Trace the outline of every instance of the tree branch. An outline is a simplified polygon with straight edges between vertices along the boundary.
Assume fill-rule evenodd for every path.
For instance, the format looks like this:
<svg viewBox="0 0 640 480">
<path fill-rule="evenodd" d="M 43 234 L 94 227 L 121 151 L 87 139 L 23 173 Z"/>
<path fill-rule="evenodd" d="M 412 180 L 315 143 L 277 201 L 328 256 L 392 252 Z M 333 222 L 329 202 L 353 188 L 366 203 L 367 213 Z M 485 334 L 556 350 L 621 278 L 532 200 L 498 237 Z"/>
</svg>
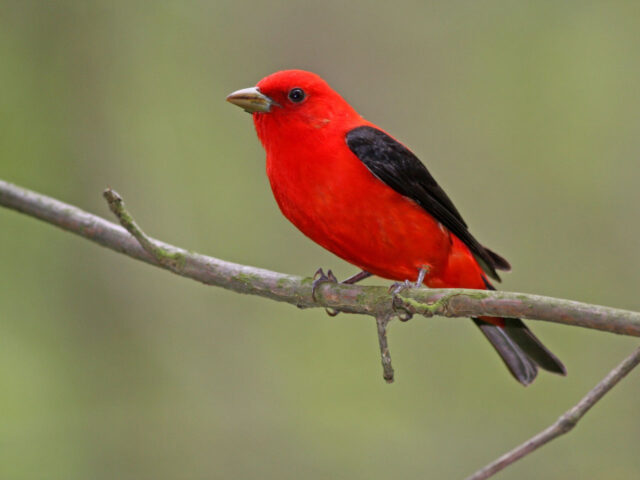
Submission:
<svg viewBox="0 0 640 480">
<path fill-rule="evenodd" d="M 640 336 L 640 313 L 630 311 L 537 295 L 498 291 L 486 291 L 462 289 L 428 289 L 424 288 L 404 290 L 396 298 L 384 287 L 324 283 L 317 288 L 318 303 L 311 296 L 312 279 L 295 276 L 229 262 L 189 251 L 146 236 L 130 216 L 123 221 L 128 222 L 154 247 L 146 249 L 122 227 L 70 205 L 54 199 L 0 180 L 0 205 L 4 206 L 44 221 L 130 257 L 172 271 L 177 274 L 209 285 L 222 287 L 239 293 L 257 295 L 305 308 L 318 307 L 338 309 L 343 312 L 364 314 L 375 317 L 402 313 L 417 314 L 427 317 L 438 315 L 449 317 L 465 317 L 482 315 L 523 318 L 583 327 L 631 336 Z M 117 209 L 118 200 L 112 200 Z"/>
<path fill-rule="evenodd" d="M 634 368 L 640 363 L 640 346 L 612 371 L 573 407 L 560 416 L 556 422 L 541 432 L 468 477 L 466 480 L 485 480 L 525 456 L 531 453 L 552 440 L 572 430 L 583 416 L 608 392 Z"/>
</svg>

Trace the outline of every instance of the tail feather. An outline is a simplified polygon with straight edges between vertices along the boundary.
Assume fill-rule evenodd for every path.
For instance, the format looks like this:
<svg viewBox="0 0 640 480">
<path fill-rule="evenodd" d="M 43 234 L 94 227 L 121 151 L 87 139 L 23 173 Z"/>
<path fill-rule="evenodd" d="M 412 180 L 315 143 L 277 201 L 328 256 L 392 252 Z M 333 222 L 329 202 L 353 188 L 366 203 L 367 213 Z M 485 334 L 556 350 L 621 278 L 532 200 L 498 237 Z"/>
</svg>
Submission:
<svg viewBox="0 0 640 480">
<path fill-rule="evenodd" d="M 524 323 L 520 319 L 514 318 L 501 318 L 502 326 L 496 326 L 481 319 L 473 318 L 474 322 L 479 326 L 507 365 L 508 369 L 514 373 L 512 369 L 507 362 L 505 356 L 511 353 L 507 350 L 503 349 L 500 345 L 495 343 L 487 334 L 484 330 L 494 330 L 484 325 L 492 325 L 517 346 L 519 351 L 531 362 L 543 369 L 563 376 L 567 374 L 566 368 L 558 358 L 542 344 L 542 343 Z M 496 290 L 485 277 L 483 280 L 488 290 Z M 494 337 L 500 334 L 494 333 Z M 519 381 L 521 380 L 514 374 Z"/>
<path fill-rule="evenodd" d="M 486 247 L 482 247 L 491 261 L 494 268 L 498 270 L 507 271 L 511 271 L 511 266 L 508 261 L 498 254 Z"/>
<path fill-rule="evenodd" d="M 544 346 L 541 342 L 520 319 L 503 318 L 504 326 L 495 325 L 479 318 L 472 318 L 476 324 L 495 349 L 513 376 L 522 384 L 526 386 L 536 378 L 538 367 L 550 372 L 566 376 L 566 369 L 560 360 Z"/>
<path fill-rule="evenodd" d="M 477 318 L 473 318 L 473 320 L 488 340 L 493 346 L 515 379 L 525 386 L 529 385 L 536 378 L 538 370 L 536 365 L 509 335 L 505 329 L 493 324 Z"/>
<path fill-rule="evenodd" d="M 505 324 L 504 329 L 505 333 L 520 347 L 525 354 L 541 368 L 550 372 L 562 375 L 566 375 L 566 368 L 559 359 L 542 344 L 542 343 L 524 323 L 519 319 L 508 319 L 504 319 Z"/>
</svg>

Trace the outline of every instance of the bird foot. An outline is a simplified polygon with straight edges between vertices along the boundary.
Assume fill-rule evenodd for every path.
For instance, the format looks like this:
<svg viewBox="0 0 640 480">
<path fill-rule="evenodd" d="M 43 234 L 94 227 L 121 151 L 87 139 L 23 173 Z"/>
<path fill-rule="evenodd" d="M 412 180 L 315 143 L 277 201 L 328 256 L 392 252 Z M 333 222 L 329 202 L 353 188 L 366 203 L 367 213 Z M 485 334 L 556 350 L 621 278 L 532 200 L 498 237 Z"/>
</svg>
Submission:
<svg viewBox="0 0 640 480">
<path fill-rule="evenodd" d="M 424 286 L 423 284 L 425 277 L 429 271 L 429 266 L 425 266 L 420 269 L 416 282 L 412 282 L 408 279 L 401 282 L 394 282 L 389 288 L 388 292 L 391 293 L 393 298 L 392 303 L 394 309 L 398 315 L 398 317 L 401 321 L 405 322 L 411 319 L 413 315 L 412 313 L 403 308 L 403 303 L 398 296 L 402 291 L 414 288 L 420 288 Z"/>
<path fill-rule="evenodd" d="M 389 289 L 389 293 L 393 293 L 394 296 L 399 294 L 403 290 L 414 288 L 420 288 L 424 286 L 423 282 L 430 269 L 427 265 L 418 270 L 419 271 L 418 276 L 415 282 L 411 282 L 411 281 L 407 279 L 401 282 L 395 282 L 391 285 Z"/>
<path fill-rule="evenodd" d="M 419 288 L 415 284 L 409 280 L 405 280 L 401 282 L 394 282 L 389 288 L 387 292 L 393 294 L 391 295 L 396 296 L 401 292 L 413 288 Z"/>
<path fill-rule="evenodd" d="M 402 282 L 395 282 L 390 286 L 388 291 L 392 296 L 392 308 L 396 313 L 399 320 L 403 322 L 409 321 L 414 315 L 404 307 L 404 303 L 398 296 L 402 291 L 410 289 L 415 287 L 414 283 L 408 280 L 406 280 Z"/>
<path fill-rule="evenodd" d="M 316 293 L 317 289 L 321 284 L 326 283 L 338 283 L 337 279 L 333 273 L 332 270 L 328 270 L 326 274 L 322 268 L 319 268 L 315 273 L 313 277 L 312 290 L 312 296 L 313 300 L 317 302 Z"/>
<path fill-rule="evenodd" d="M 325 275 L 325 273 L 321 267 L 315 273 L 313 277 L 312 290 L 312 297 L 315 302 L 317 302 L 316 294 L 317 288 L 321 285 L 325 283 L 338 283 L 338 281 L 330 268 Z M 326 313 L 330 316 L 334 317 L 338 315 L 339 311 L 334 309 L 329 308 L 325 308 Z"/>
<path fill-rule="evenodd" d="M 329 282 L 332 283 L 339 283 L 348 285 L 350 284 L 354 284 L 364 279 L 371 277 L 373 275 L 366 271 L 362 271 L 346 279 L 342 282 L 338 282 L 337 279 L 331 270 L 328 270 L 326 275 L 321 267 L 316 272 L 313 277 L 314 280 L 312 286 L 312 299 L 317 302 L 315 294 L 318 287 L 323 283 Z M 326 311 L 328 315 L 333 317 L 337 315 L 340 311 L 333 309 L 327 308 Z"/>
</svg>

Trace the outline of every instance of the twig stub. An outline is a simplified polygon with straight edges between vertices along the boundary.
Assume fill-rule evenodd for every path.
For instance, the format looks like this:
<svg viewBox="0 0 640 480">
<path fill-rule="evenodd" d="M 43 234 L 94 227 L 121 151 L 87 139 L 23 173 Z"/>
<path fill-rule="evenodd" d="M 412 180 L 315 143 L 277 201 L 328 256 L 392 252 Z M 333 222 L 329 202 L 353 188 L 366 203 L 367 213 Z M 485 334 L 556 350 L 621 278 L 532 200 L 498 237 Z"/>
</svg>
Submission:
<svg viewBox="0 0 640 480">
<path fill-rule="evenodd" d="M 391 358 L 387 338 L 387 327 L 392 317 L 389 314 L 376 316 L 376 320 L 380 351 L 383 370 L 383 378 L 388 383 L 393 383 L 394 379 L 394 371 L 391 362 Z"/>
</svg>

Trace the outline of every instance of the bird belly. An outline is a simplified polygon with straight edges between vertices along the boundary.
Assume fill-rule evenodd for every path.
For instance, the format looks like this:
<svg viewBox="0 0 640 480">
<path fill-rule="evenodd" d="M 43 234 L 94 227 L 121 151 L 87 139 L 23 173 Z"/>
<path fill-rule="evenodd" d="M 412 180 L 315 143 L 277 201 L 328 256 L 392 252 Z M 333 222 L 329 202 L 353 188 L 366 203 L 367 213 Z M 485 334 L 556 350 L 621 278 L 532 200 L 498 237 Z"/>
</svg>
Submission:
<svg viewBox="0 0 640 480">
<path fill-rule="evenodd" d="M 284 215 L 303 233 L 317 243 L 348 262 L 375 275 L 394 280 L 416 279 L 420 268 L 428 268 L 426 283 L 437 280 L 445 274 L 453 235 L 414 201 L 401 195 L 376 178 L 356 157 L 340 162 L 339 169 L 329 161 L 319 167 L 319 162 L 290 162 L 288 168 L 272 168 L 268 159 L 267 169 L 274 196 Z"/>
</svg>

